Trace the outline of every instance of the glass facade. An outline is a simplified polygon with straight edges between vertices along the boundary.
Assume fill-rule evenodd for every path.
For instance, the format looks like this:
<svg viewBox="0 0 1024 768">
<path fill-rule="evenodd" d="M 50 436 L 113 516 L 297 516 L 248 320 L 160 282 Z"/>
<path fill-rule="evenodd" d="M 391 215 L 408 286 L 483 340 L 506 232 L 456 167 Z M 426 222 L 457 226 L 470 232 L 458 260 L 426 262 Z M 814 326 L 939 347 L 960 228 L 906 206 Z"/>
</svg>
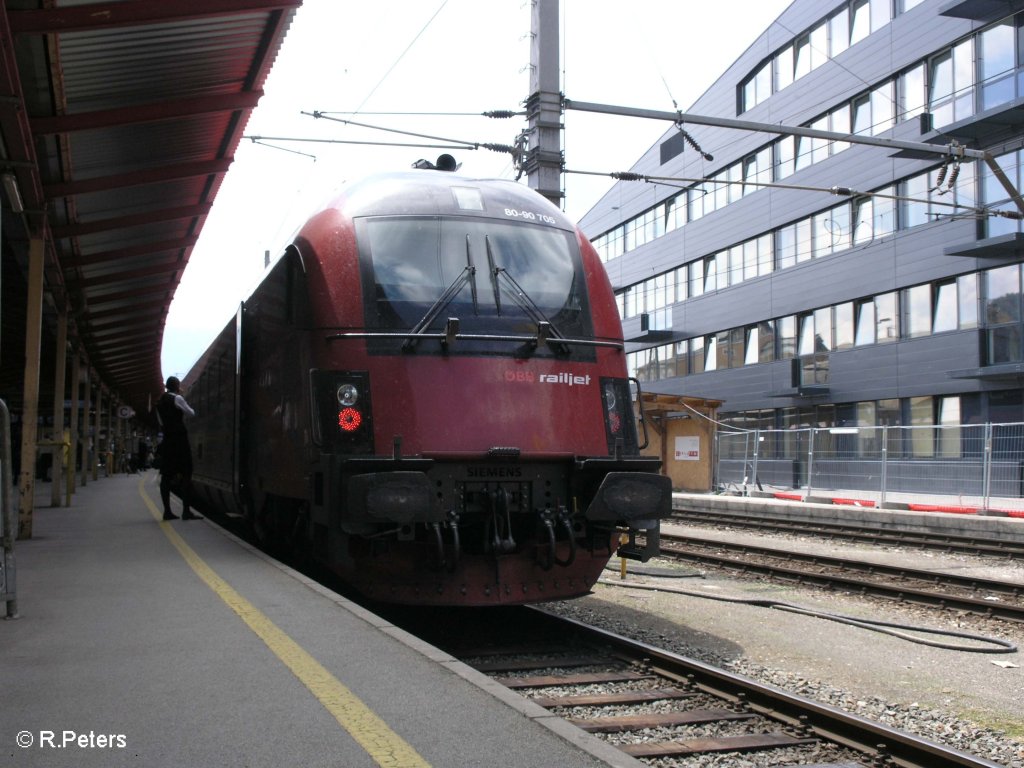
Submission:
<svg viewBox="0 0 1024 768">
<path fill-rule="evenodd" d="M 1024 97 L 1024 13 L 992 25 L 929 56 L 829 110 L 806 125 L 839 133 L 883 135 L 899 122 L 916 119 L 927 112 L 936 130 Z M 592 240 L 604 262 L 619 257 L 653 239 L 724 208 L 758 189 L 761 184 L 779 182 L 848 148 L 846 142 L 783 136 L 693 185 L 668 200 Z M 844 6 L 851 19 L 866 14 L 860 28 L 871 29 L 871 15 L 889 19 L 879 8 L 888 4 L 865 1 Z M 908 212 L 922 220 L 930 211 L 920 205 Z M 924 192 L 930 187 L 929 180 L 923 177 L 912 193 Z M 642 229 L 643 236 L 628 237 Z M 902 12 L 909 10 L 904 2 Z"/>
<path fill-rule="evenodd" d="M 670 331 L 672 340 L 661 344 L 639 338 L 628 347 L 628 368 L 649 390 L 714 395 L 721 381 L 751 409 L 723 407 L 723 420 L 743 428 L 782 428 L 844 424 L 868 426 L 929 424 L 942 427 L 941 437 L 899 449 L 922 457 L 953 456 L 959 444 L 958 423 L 1024 419 L 1022 388 L 1011 372 L 1024 363 L 1024 277 L 1012 236 L 1022 232 L 1016 202 L 986 164 L 937 156 L 929 166 L 883 157 L 860 175 L 877 181 L 839 200 L 821 194 L 818 210 L 781 203 L 762 232 L 730 241 L 729 207 L 769 186 L 801 189 L 801 173 L 847 153 L 852 143 L 786 135 L 773 137 L 738 159 L 730 158 L 669 198 L 593 239 L 601 259 L 627 265 L 638 248 L 670 235 L 687 250 L 670 269 L 618 288 L 620 310 L 627 323 L 641 314 L 643 330 Z M 808 93 L 804 104 L 816 104 L 817 115 L 802 125 L 841 134 L 908 137 L 950 141 L 938 131 L 956 125 L 972 138 L 1007 124 L 993 117 L 1024 96 L 1024 12 L 975 26 L 958 22 L 960 31 L 934 50 L 924 50 L 832 104 L 824 93 Z M 927 25 L 941 9 L 922 0 L 855 0 L 835 6 L 736 83 L 739 115 L 786 88 L 798 89 L 806 76 L 841 54 L 845 63 L 861 61 L 851 50 L 911 10 Z M 838 392 L 871 389 L 869 383 L 844 386 L 834 378 L 850 370 L 850 360 L 911 360 L 916 354 L 933 377 L 918 376 L 912 388 L 903 387 L 893 371 L 880 372 L 882 395 L 843 403 Z M 732 296 L 749 297 L 762 288 L 784 294 L 788 315 L 757 318 L 744 311 L 742 325 L 708 330 L 706 316 L 727 317 Z M 870 295 L 842 294 L 828 275 L 853 275 L 862 250 L 876 269 L 891 253 L 895 286 Z M 1015 191 L 1024 187 L 1024 147 L 1024 141 L 1002 136 L 997 160 Z M 955 226 L 957 246 L 976 220 L 977 253 L 947 254 L 940 228 Z M 664 249 L 637 251 L 635 258 L 664 264 Z M 748 381 L 781 389 L 781 394 L 756 394 Z M 965 359 L 938 359 L 934 350 L 960 350 Z M 767 192 L 770 210 L 789 193 L 784 189 Z M 707 218 L 690 239 L 685 228 Z M 851 164 L 836 160 L 835 167 L 849 175 Z M 919 244 L 933 242 L 935 260 Z M 693 317 L 701 332 L 686 333 Z M 760 280 L 741 294 L 733 288 Z M 896 261 L 906 251 L 917 261 Z M 798 395 L 786 394 L 785 377 Z M 947 377 L 941 370 L 968 369 Z M 988 119 L 980 132 L 968 128 Z M 779 396 L 779 407 L 763 407 Z M 744 211 L 766 210 L 747 204 Z"/>
</svg>

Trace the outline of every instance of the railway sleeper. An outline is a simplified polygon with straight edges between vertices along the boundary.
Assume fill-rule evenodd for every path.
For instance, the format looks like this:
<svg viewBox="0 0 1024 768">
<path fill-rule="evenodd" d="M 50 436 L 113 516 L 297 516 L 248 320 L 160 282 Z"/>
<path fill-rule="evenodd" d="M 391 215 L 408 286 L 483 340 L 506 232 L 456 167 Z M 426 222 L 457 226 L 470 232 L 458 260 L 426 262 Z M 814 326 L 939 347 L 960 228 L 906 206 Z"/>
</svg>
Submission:
<svg viewBox="0 0 1024 768">
<path fill-rule="evenodd" d="M 695 698 L 698 694 L 673 688 L 661 688 L 657 689 L 629 691 L 618 693 L 537 697 L 531 698 L 532 702 L 546 709 L 581 707 L 588 707 L 629 705 L 671 700 Z"/>
<path fill-rule="evenodd" d="M 816 743 L 816 739 L 797 738 L 781 733 L 767 733 L 717 738 L 703 738 L 669 742 L 617 745 L 620 750 L 636 758 L 649 758 L 668 757 L 717 752 L 745 752 L 803 745 Z"/>
<path fill-rule="evenodd" d="M 581 719 L 571 718 L 567 721 L 586 731 L 594 733 L 616 733 L 653 728 L 704 724 L 725 721 L 752 719 L 758 716 L 747 713 L 738 713 L 725 709 L 699 709 L 687 711 Z"/>
</svg>

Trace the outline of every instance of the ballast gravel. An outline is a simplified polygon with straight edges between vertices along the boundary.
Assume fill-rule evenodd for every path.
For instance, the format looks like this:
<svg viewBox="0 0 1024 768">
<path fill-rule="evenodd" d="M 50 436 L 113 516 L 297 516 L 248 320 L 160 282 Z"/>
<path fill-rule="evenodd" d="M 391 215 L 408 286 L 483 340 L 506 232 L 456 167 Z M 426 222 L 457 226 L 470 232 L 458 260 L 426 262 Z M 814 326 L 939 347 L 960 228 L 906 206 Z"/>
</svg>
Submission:
<svg viewBox="0 0 1024 768">
<path fill-rule="evenodd" d="M 903 625 L 996 637 L 1024 648 L 1024 627 L 1001 621 L 852 595 L 759 580 L 750 580 L 663 560 L 641 566 L 628 563 L 626 579 L 621 579 L 618 568 L 608 570 L 589 597 L 544 604 L 545 610 L 577 619 L 758 680 L 1012 768 L 1024 768 L 1024 651 L 997 654 L 939 648 L 817 617 L 716 600 L 715 597 L 771 599 L 820 611 L 889 621 Z M 962 573 L 975 569 L 988 577 L 1019 581 L 1020 563 L 959 555 L 927 555 L 931 567 Z M 658 768 L 753 768 L 764 765 L 757 755 L 715 755 L 650 762 Z M 858 546 L 807 539 L 800 548 L 853 557 Z M 917 560 L 922 553 L 889 548 L 884 558 L 889 562 Z M 688 593 L 631 589 L 638 585 L 663 587 Z M 793 764 L 821 761 L 810 754 L 798 758 Z M 756 534 L 717 532 L 733 540 Z M 793 537 L 780 536 L 775 546 L 791 546 Z M 707 535 L 705 529 L 685 528 L 694 535 Z M 939 638 L 959 647 L 962 643 L 955 638 Z"/>
</svg>

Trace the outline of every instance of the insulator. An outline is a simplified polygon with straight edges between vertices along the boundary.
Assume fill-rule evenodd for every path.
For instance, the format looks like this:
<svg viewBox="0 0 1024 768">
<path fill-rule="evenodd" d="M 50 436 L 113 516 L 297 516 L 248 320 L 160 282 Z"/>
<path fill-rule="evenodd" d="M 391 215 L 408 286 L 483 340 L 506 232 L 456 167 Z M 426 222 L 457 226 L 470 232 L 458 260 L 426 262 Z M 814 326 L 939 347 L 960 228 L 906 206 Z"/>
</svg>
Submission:
<svg viewBox="0 0 1024 768">
<path fill-rule="evenodd" d="M 698 144 L 682 126 L 680 123 L 677 123 L 677 128 L 684 138 L 685 141 L 697 152 L 701 155 L 704 160 L 710 162 L 714 159 L 712 155 L 704 152 Z"/>
<path fill-rule="evenodd" d="M 954 167 L 952 172 L 951 172 L 947 186 L 947 189 L 953 189 L 960 171 L 960 164 L 961 163 L 957 162 Z M 941 184 L 941 181 L 938 183 Z"/>
</svg>

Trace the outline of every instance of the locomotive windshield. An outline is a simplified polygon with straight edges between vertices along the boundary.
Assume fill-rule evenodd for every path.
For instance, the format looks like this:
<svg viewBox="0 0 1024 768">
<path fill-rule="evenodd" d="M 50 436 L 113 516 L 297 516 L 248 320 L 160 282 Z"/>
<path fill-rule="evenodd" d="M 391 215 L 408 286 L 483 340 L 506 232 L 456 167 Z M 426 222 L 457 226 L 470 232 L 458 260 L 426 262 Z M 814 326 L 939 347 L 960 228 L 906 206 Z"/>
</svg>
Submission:
<svg viewBox="0 0 1024 768">
<path fill-rule="evenodd" d="M 450 318 L 458 318 L 461 333 L 476 336 L 535 336 L 541 323 L 549 324 L 552 336 L 566 338 L 593 338 L 581 260 L 574 233 L 553 227 L 483 218 L 423 216 L 367 218 L 358 223 L 363 276 L 367 328 L 387 332 L 441 333 Z M 476 339 L 449 352 L 508 352 L 509 341 Z M 586 349 L 555 345 L 564 354 L 590 356 Z M 394 350 L 394 343 L 370 345 L 378 351 Z M 536 354 L 552 354 L 540 345 Z"/>
</svg>

